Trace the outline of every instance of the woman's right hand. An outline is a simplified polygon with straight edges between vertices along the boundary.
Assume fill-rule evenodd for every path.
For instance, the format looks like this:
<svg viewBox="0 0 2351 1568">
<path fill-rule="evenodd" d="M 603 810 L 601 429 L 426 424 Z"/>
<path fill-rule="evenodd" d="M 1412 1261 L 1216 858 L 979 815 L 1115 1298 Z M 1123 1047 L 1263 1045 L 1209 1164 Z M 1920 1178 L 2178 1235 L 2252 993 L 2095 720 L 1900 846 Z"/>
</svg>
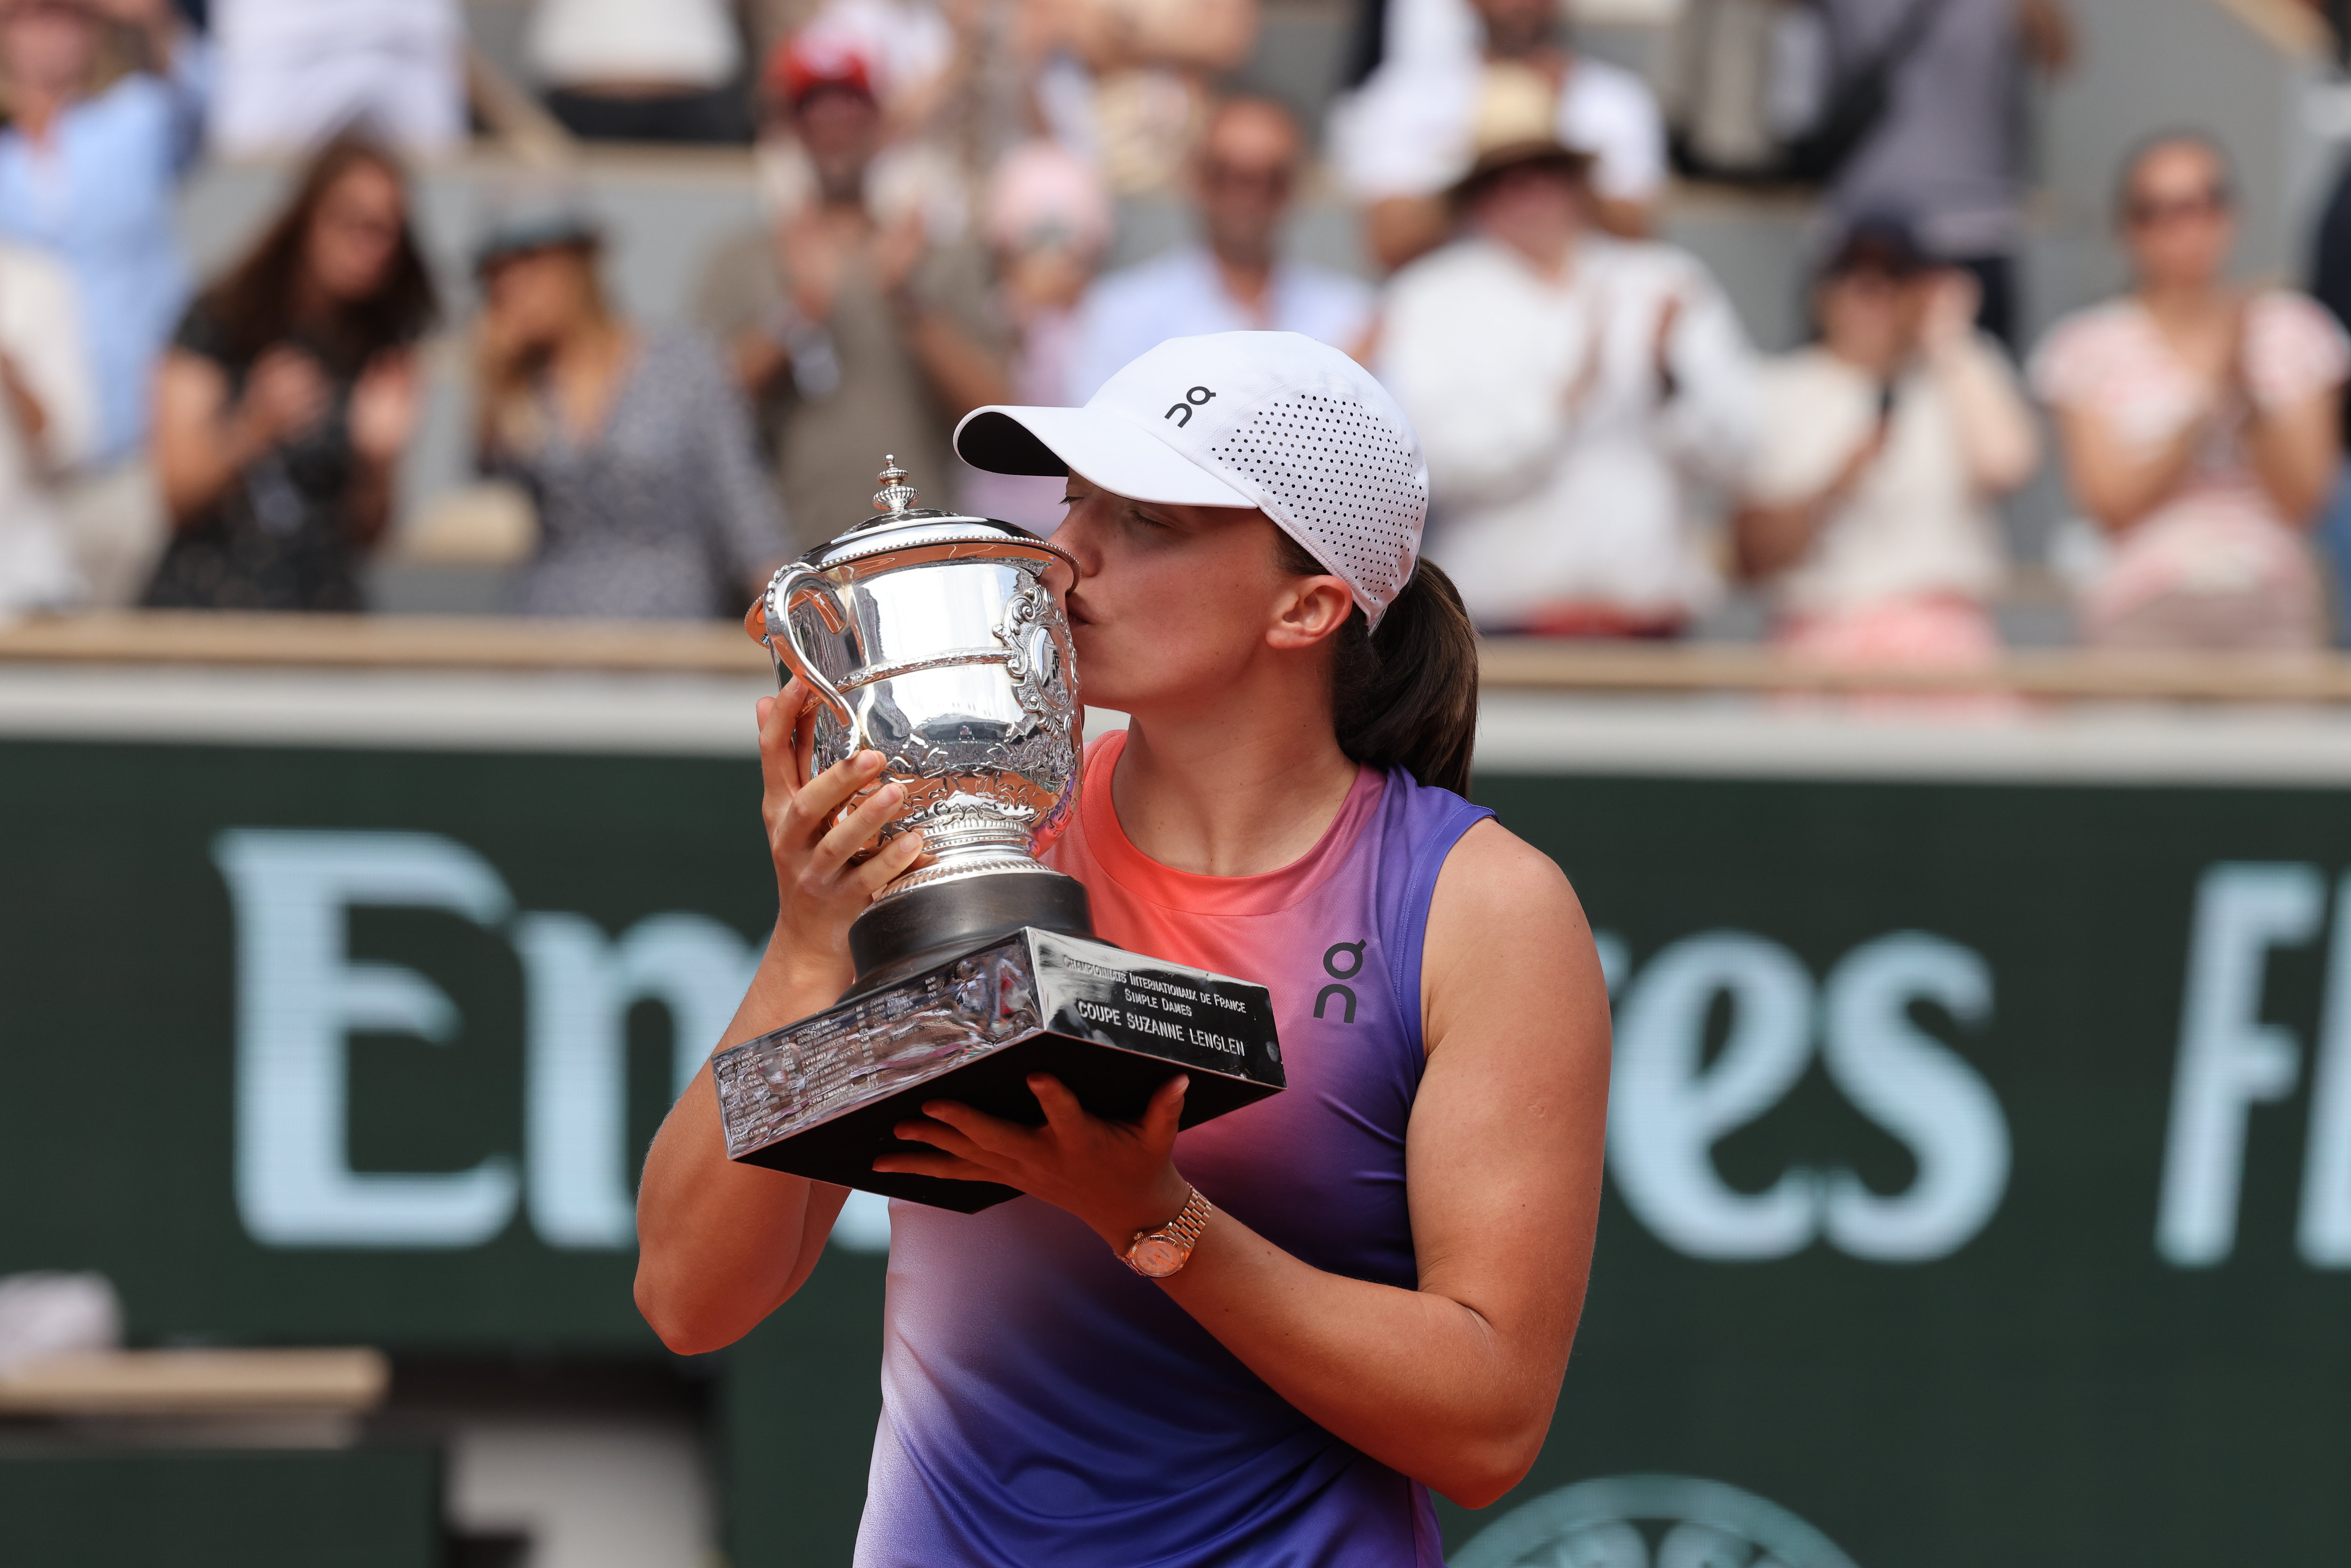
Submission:
<svg viewBox="0 0 2351 1568">
<path fill-rule="evenodd" d="M 838 993 L 854 976 L 846 936 L 850 924 L 871 904 L 877 892 L 912 867 L 922 853 L 922 834 L 914 829 L 901 833 L 858 864 L 852 858 L 872 844 L 905 797 L 903 787 L 893 782 L 872 791 L 843 817 L 841 810 L 874 781 L 885 759 L 870 748 L 840 761 L 803 784 L 814 745 L 813 692 L 796 677 L 775 696 L 760 700 L 758 710 L 764 797 L 763 814 L 777 877 L 779 904 L 776 940 L 787 961 L 799 976 Z"/>
<path fill-rule="evenodd" d="M 308 432 L 325 419 L 332 391 L 316 359 L 300 350 L 281 344 L 259 356 L 247 378 L 238 406 L 238 420 L 247 443 L 257 455 Z"/>
</svg>

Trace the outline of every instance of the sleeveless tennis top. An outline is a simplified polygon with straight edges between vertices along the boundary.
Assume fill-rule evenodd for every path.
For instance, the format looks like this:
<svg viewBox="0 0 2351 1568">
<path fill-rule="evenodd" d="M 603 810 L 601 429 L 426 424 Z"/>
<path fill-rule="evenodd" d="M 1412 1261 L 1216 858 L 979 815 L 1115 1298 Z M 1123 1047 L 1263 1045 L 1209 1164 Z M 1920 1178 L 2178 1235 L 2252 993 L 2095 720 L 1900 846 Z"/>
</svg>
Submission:
<svg viewBox="0 0 2351 1568">
<path fill-rule="evenodd" d="M 880 1420 L 855 1563 L 859 1568 L 1037 1568 L 1248 1563 L 1252 1568 L 1426 1568 L 1442 1562 L 1426 1489 L 1349 1447 L 1291 1407 L 1152 1282 L 1134 1275 L 1075 1217 L 1024 1196 L 972 1216 L 893 1201 Z M 1271 991 L 1288 1089 L 1178 1134 L 1176 1165 L 1210 1201 L 1316 1269 L 1410 1289 L 1418 1283 L 1405 1197 L 1405 1134 L 1424 1064 L 1420 999 L 1423 935 L 1436 878 L 1455 841 L 1488 811 L 1398 770 L 1363 769 L 1326 835 L 1297 862 L 1263 875 L 1224 879 L 1171 871 L 1140 853 L 1118 824 L 1109 785 L 1125 735 L 1117 732 L 1088 747 L 1081 809 L 1046 861 L 1087 885 L 1098 936 L 1130 950 L 1265 984 Z"/>
</svg>

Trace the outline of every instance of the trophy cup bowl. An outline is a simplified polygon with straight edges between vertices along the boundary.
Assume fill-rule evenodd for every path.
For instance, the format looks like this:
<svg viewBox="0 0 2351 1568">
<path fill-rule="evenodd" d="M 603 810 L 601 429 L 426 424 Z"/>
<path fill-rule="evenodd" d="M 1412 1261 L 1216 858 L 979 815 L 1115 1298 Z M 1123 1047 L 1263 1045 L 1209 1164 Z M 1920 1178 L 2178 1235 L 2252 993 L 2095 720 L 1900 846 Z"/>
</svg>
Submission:
<svg viewBox="0 0 2351 1568">
<path fill-rule="evenodd" d="M 1261 986 L 1134 956 L 1093 939 L 1085 888 L 1036 859 L 1077 806 L 1081 723 L 1070 630 L 1050 573 L 1076 563 L 1054 543 L 1008 523 L 918 507 L 906 475 L 886 458 L 873 517 L 778 572 L 754 613 L 782 683 L 796 675 L 816 696 L 810 777 L 864 748 L 881 752 L 885 765 L 869 789 L 897 782 L 906 795 L 881 838 L 920 829 L 925 860 L 885 887 L 849 930 L 856 980 L 835 1007 L 719 1054 L 713 1062 L 730 1158 L 969 1212 L 1016 1195 L 1002 1186 L 872 1171 L 877 1155 L 929 1147 L 898 1140 L 891 1129 L 930 1099 L 948 1098 L 1031 1124 L 1042 1119 L 1025 1078 L 1040 1070 L 1059 1076 L 1095 1114 L 1131 1120 L 1174 1071 L 1190 1072 L 1186 1125 L 1276 1092 L 1284 1083 L 1269 995 Z"/>
</svg>

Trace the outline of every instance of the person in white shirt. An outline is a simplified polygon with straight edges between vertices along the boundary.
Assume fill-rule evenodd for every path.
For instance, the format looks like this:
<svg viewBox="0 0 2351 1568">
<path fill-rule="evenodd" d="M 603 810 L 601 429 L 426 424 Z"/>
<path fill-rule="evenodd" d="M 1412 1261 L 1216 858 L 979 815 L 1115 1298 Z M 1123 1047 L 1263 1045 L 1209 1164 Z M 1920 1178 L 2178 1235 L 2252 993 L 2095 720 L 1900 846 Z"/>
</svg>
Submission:
<svg viewBox="0 0 2351 1568">
<path fill-rule="evenodd" d="M 405 154 L 429 154 L 451 151 L 465 137 L 465 28 L 457 0 L 213 0 L 210 20 L 217 69 L 207 131 L 211 151 L 226 158 L 267 157 L 307 150 L 355 125 Z"/>
<path fill-rule="evenodd" d="M 1398 267 L 1444 241 L 1449 216 L 1443 193 L 1468 171 L 1475 154 L 1473 129 L 1491 77 L 1533 74 L 1548 89 L 1552 134 L 1564 146 L 1590 155 L 1589 195 L 1601 226 L 1625 238 L 1646 237 L 1669 171 L 1664 118 L 1647 85 L 1630 71 L 1564 48 L 1557 42 L 1560 0 L 1466 0 L 1477 21 L 1477 49 L 1445 46 L 1465 30 L 1420 28 L 1435 40 L 1422 48 L 1393 50 L 1360 89 L 1334 105 L 1330 122 L 1331 159 L 1348 194 L 1365 207 L 1365 243 L 1384 267 Z"/>
<path fill-rule="evenodd" d="M 529 68 L 545 91 L 549 110 L 574 134 L 589 140 L 706 142 L 748 140 L 750 126 L 747 101 L 733 88 L 743 63 L 741 38 L 730 0 L 536 0 L 524 38 Z"/>
<path fill-rule="evenodd" d="M 1452 196 L 1465 235 L 1400 272 L 1387 288 L 1377 369 L 1421 434 L 1432 491 L 1429 556 L 1453 577 L 1474 620 L 1487 632 L 1568 636 L 1671 636 L 1714 599 L 1719 584 L 1693 519 L 1695 483 L 1727 484 L 1744 470 L 1757 419 L 1751 352 L 1733 311 L 1701 262 L 1674 247 L 1589 232 L 1583 213 L 1588 155 L 1564 148 L 1551 133 L 1541 95 L 1489 96 L 1478 141 L 1484 151 Z"/>
<path fill-rule="evenodd" d="M 1978 287 L 1966 272 L 1932 264 L 1906 223 L 1875 216 L 1855 224 L 1823 267 L 1814 298 L 1820 340 L 1768 364 L 1763 373 L 1763 429 L 1734 527 L 1742 570 L 1771 586 L 1778 616 L 1775 639 L 1799 652 L 1847 664 L 1980 663 L 1997 653 L 2000 638 L 1986 603 L 2005 577 L 2005 548 L 1993 500 L 2029 479 L 2038 462 L 2038 436 L 2013 373 L 1997 345 L 1973 329 Z"/>
<path fill-rule="evenodd" d="M 1373 311 L 1374 291 L 1358 279 L 1279 256 L 1279 244 L 1300 172 L 1303 151 L 1298 129 L 1285 110 L 1270 100 L 1242 98 L 1221 103 L 1211 119 L 1193 170 L 1192 187 L 1203 240 L 1098 279 L 1082 305 L 1066 402 L 1081 404 L 1120 367 L 1168 338 L 1249 329 L 1295 331 L 1360 355 Z"/>
<path fill-rule="evenodd" d="M 89 455 L 97 441 L 99 423 L 98 397 L 80 327 L 80 312 L 71 276 L 62 265 L 36 249 L 0 241 L 0 619 L 28 611 L 70 608 L 85 601 L 88 586 L 75 562 L 57 489 L 66 470 Z"/>
</svg>

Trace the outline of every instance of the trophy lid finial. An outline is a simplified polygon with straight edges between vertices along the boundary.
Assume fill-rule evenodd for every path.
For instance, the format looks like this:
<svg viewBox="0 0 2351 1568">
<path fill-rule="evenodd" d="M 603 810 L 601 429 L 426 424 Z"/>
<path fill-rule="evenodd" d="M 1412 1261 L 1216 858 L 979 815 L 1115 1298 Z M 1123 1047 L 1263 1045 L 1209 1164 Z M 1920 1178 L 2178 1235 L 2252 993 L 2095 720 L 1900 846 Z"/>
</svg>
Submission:
<svg viewBox="0 0 2351 1568">
<path fill-rule="evenodd" d="M 872 506 L 876 511 L 886 511 L 894 516 L 905 513 L 919 497 L 915 487 L 907 483 L 908 473 L 896 465 L 894 455 L 885 455 L 883 468 L 877 476 L 882 488 L 872 497 Z"/>
</svg>

